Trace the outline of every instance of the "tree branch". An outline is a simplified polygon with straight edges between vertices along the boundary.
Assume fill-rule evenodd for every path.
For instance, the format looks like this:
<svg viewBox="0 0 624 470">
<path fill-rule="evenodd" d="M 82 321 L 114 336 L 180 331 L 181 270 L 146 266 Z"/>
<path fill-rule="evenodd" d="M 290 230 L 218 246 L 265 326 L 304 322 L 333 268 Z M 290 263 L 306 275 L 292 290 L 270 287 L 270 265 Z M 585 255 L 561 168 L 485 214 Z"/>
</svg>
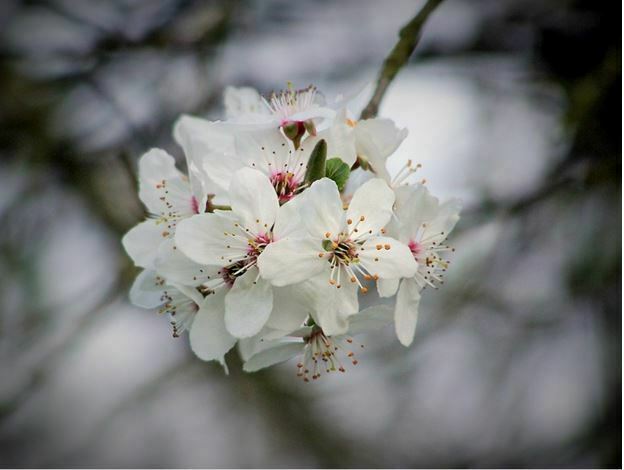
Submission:
<svg viewBox="0 0 624 470">
<path fill-rule="evenodd" d="M 378 113 L 379 107 L 382 100 L 388 87 L 401 68 L 406 64 L 418 43 L 422 29 L 429 16 L 443 0 L 428 0 L 423 7 L 414 18 L 401 29 L 399 33 L 399 40 L 385 60 L 378 78 L 374 94 L 369 102 L 360 115 L 360 119 L 366 119 L 375 117 Z"/>
</svg>

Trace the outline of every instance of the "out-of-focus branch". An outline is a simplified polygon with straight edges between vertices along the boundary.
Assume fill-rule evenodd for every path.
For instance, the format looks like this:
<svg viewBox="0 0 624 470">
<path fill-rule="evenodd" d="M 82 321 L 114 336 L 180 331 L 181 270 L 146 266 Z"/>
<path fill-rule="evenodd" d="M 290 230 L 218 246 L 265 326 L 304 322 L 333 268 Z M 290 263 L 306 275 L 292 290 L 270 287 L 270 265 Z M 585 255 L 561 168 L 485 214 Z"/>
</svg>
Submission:
<svg viewBox="0 0 624 470">
<path fill-rule="evenodd" d="M 362 112 L 360 118 L 365 119 L 375 117 L 378 113 L 379 107 L 382 100 L 388 87 L 401 68 L 406 64 L 418 43 L 423 26 L 430 15 L 443 0 L 428 0 L 423 7 L 414 18 L 401 29 L 399 33 L 399 40 L 386 58 L 381 69 L 373 96 Z"/>
</svg>

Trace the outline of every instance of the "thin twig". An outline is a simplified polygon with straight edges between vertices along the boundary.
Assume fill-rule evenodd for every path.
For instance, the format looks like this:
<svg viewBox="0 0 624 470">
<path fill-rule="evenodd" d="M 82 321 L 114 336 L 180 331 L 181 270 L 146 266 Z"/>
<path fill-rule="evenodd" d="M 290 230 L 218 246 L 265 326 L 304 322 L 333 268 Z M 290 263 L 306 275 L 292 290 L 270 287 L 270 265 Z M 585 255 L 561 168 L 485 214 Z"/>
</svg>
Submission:
<svg viewBox="0 0 624 470">
<path fill-rule="evenodd" d="M 385 60 L 378 78 L 374 94 L 369 102 L 360 115 L 360 119 L 366 119 L 375 117 L 378 113 L 379 107 L 382 100 L 388 87 L 401 68 L 406 64 L 418 43 L 422 29 L 429 16 L 443 0 L 428 0 L 423 7 L 414 18 L 401 29 L 399 33 L 399 40 Z"/>
</svg>

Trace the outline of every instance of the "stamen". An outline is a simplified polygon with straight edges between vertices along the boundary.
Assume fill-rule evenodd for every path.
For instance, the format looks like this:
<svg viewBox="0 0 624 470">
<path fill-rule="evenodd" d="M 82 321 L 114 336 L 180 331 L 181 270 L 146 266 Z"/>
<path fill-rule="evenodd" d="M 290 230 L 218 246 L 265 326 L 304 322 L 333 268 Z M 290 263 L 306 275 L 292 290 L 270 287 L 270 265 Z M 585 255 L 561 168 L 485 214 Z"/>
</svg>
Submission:
<svg viewBox="0 0 624 470">
<path fill-rule="evenodd" d="M 309 382 L 310 378 L 317 380 L 322 375 L 323 368 L 327 374 L 336 371 L 344 373 L 346 370 L 341 361 L 339 355 L 340 352 L 351 361 L 352 365 L 359 364 L 353 352 L 345 347 L 343 341 L 350 345 L 354 342 L 350 337 L 344 337 L 339 339 L 325 335 L 323 330 L 315 326 L 309 337 L 304 338 L 305 344 L 302 360 L 297 365 L 297 376 L 301 377 L 304 382 Z M 363 349 L 363 344 L 359 346 Z"/>
</svg>

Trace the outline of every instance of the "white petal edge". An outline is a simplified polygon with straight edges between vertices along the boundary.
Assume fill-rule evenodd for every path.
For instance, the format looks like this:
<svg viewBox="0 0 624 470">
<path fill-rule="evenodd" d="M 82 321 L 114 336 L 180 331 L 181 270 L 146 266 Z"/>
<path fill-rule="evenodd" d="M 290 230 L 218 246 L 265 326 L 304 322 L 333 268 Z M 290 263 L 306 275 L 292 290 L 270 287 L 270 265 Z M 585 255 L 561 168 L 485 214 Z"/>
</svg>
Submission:
<svg viewBox="0 0 624 470">
<path fill-rule="evenodd" d="M 420 288 L 414 280 L 410 279 L 406 279 L 402 281 L 397 296 L 395 311 L 395 330 L 398 338 L 401 344 L 407 347 L 412 343 L 415 333 L 417 322 L 419 305 L 421 296 L 420 293 Z"/>
<path fill-rule="evenodd" d="M 224 365 L 224 355 L 236 344 L 236 339 L 225 329 L 224 314 L 224 292 L 218 292 L 206 297 L 197 313 L 190 330 L 189 337 L 191 349 L 201 359 L 206 361 L 215 360 Z"/>
<path fill-rule="evenodd" d="M 375 178 L 366 182 L 359 188 L 355 192 L 347 210 L 347 219 L 353 221 L 348 228 L 353 230 L 353 238 L 366 237 L 371 235 L 377 235 L 381 229 L 385 226 L 392 217 L 395 198 L 394 192 L 388 186 L 385 181 L 379 178 Z"/>
<path fill-rule="evenodd" d="M 122 239 L 122 245 L 136 266 L 147 268 L 152 268 L 157 255 L 160 244 L 167 239 L 168 235 L 167 230 L 164 230 L 162 225 L 156 223 L 155 219 L 148 219 L 143 222 L 139 223 L 127 232 Z"/>
<path fill-rule="evenodd" d="M 292 343 L 279 343 L 274 347 L 267 348 L 252 356 L 243 366 L 243 370 L 246 372 L 254 372 L 279 363 L 284 362 L 297 356 L 303 352 L 304 344 L 303 342 L 294 342 Z"/>
</svg>

